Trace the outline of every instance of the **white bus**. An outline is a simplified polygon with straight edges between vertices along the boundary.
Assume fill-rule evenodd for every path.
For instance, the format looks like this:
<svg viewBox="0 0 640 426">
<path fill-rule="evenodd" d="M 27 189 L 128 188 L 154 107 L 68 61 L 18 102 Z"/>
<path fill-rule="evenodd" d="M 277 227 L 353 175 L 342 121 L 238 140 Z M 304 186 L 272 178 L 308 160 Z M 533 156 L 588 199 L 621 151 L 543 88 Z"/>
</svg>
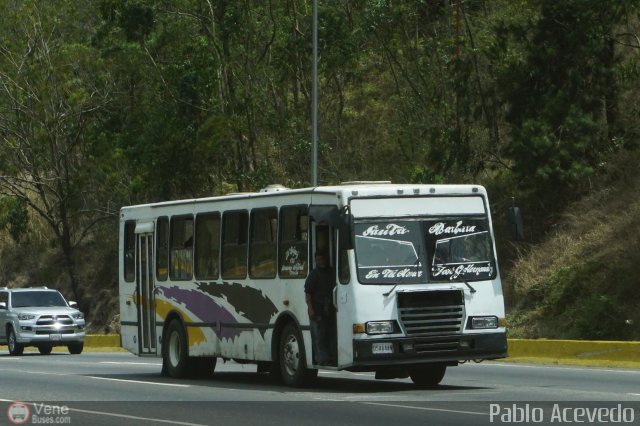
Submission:
<svg viewBox="0 0 640 426">
<path fill-rule="evenodd" d="M 357 182 L 336 186 L 290 189 L 275 185 L 258 192 L 133 206 L 121 208 L 119 239 L 119 279 L 121 334 L 123 347 L 136 355 L 163 357 L 163 373 L 175 377 L 213 374 L 217 358 L 258 365 L 258 371 L 270 371 L 290 386 L 301 386 L 316 375 L 319 368 L 354 371 L 375 371 L 377 379 L 410 377 L 419 386 L 432 386 L 442 381 L 446 368 L 470 360 L 496 359 L 507 355 L 504 303 L 486 189 L 477 185 L 398 185 L 389 183 Z M 329 254 L 336 281 L 334 289 L 336 364 L 320 367 L 315 361 L 304 289 L 305 279 L 313 268 L 314 254 L 318 249 Z"/>
</svg>

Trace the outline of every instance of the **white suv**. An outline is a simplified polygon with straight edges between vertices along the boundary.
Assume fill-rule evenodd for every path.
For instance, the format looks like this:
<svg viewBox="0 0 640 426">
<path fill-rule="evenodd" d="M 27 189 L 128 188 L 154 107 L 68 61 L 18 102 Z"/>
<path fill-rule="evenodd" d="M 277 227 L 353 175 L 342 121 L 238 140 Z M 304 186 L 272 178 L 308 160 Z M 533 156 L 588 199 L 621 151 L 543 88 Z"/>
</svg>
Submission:
<svg viewBox="0 0 640 426">
<path fill-rule="evenodd" d="M 60 292 L 46 287 L 11 289 L 2 287 L 0 291 L 0 344 L 6 344 L 11 355 L 21 355 L 25 346 L 36 346 L 42 355 L 49 354 L 54 346 L 67 346 L 70 354 L 80 354 L 83 350 L 85 335 L 85 322 L 83 313 L 76 309 L 77 304 L 73 302 L 67 303 Z"/>
</svg>

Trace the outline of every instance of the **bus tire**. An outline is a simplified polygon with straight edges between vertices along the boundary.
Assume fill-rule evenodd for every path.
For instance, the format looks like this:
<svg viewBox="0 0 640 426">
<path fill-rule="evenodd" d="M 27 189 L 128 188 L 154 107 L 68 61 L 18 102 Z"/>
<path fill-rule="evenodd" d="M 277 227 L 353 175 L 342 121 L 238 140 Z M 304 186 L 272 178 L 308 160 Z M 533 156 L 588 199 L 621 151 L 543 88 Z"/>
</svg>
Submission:
<svg viewBox="0 0 640 426">
<path fill-rule="evenodd" d="M 282 381 L 288 386 L 297 387 L 302 387 L 311 382 L 317 375 L 318 369 L 308 369 L 306 366 L 306 358 L 303 341 L 299 329 L 292 323 L 287 323 L 283 329 L 280 340 L 279 353 L 279 362 Z"/>
<path fill-rule="evenodd" d="M 7 344 L 10 355 L 14 356 L 18 356 L 23 354 L 23 346 L 17 342 L 17 338 L 14 331 L 12 327 L 8 328 Z"/>
<path fill-rule="evenodd" d="M 187 364 L 187 370 L 186 375 L 191 378 L 197 379 L 204 378 L 208 378 L 213 376 L 217 362 L 217 357 L 188 357 Z"/>
<path fill-rule="evenodd" d="M 169 376 L 175 378 L 182 378 L 186 376 L 188 372 L 188 343 L 186 333 L 184 328 L 179 320 L 175 319 L 170 322 L 164 335 L 164 339 L 162 347 L 163 367 L 166 367 L 166 371 Z"/>
<path fill-rule="evenodd" d="M 417 386 L 422 388 L 433 387 L 439 384 L 442 380 L 445 374 L 447 366 L 444 364 L 429 364 L 409 369 L 409 374 L 411 379 Z"/>
</svg>

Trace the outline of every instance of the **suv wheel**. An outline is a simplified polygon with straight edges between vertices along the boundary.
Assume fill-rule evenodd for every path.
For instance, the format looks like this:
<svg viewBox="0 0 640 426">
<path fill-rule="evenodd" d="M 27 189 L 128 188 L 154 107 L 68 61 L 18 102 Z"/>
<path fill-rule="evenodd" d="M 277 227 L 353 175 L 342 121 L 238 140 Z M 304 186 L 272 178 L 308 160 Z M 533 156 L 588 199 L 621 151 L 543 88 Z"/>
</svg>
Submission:
<svg viewBox="0 0 640 426">
<path fill-rule="evenodd" d="M 15 356 L 22 355 L 23 351 L 23 346 L 18 343 L 13 328 L 9 328 L 8 335 L 8 347 L 10 355 Z"/>
<path fill-rule="evenodd" d="M 52 351 L 52 346 L 48 345 L 40 345 L 42 346 L 38 346 L 39 353 L 42 355 L 47 355 L 51 353 Z"/>
<path fill-rule="evenodd" d="M 68 345 L 68 350 L 70 353 L 71 354 L 81 354 L 83 350 L 84 343 L 82 342 L 80 343 L 73 343 Z"/>
</svg>

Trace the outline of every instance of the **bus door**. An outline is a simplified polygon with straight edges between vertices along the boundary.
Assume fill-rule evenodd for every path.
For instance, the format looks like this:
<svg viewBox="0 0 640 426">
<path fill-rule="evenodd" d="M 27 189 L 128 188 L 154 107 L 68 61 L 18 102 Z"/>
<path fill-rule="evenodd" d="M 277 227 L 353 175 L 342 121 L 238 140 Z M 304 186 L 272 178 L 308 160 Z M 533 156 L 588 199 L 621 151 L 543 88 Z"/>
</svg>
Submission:
<svg viewBox="0 0 640 426">
<path fill-rule="evenodd" d="M 344 276 L 339 275 L 345 271 L 341 267 L 338 252 L 336 233 L 337 232 L 333 226 L 323 223 L 319 224 L 314 224 L 312 229 L 313 251 L 315 253 L 319 251 L 326 253 L 330 260 L 330 265 L 334 271 L 338 271 L 335 277 L 335 286 L 332 297 L 332 302 L 335 309 L 335 327 L 331 331 L 333 343 L 333 349 L 334 355 L 337 359 L 337 367 L 346 366 L 352 364 L 353 355 L 352 344 L 352 323 L 350 319 L 350 312 L 348 308 L 348 293 L 349 289 L 348 282 L 341 284 L 344 280 Z"/>
<path fill-rule="evenodd" d="M 153 270 L 153 252 L 154 244 L 153 223 L 145 223 L 136 225 L 137 249 L 136 276 L 136 287 L 138 306 L 138 337 L 140 349 L 140 354 L 156 354 L 156 333 L 155 310 L 155 286 Z"/>
<path fill-rule="evenodd" d="M 352 293 L 348 255 L 348 251 L 338 242 L 337 246 L 336 261 L 335 265 L 337 276 L 337 283 L 334 292 L 334 304 L 336 308 L 337 340 L 337 355 L 338 367 L 346 367 L 353 364 L 353 314 L 352 310 L 354 299 L 353 301 Z M 337 237 L 336 241 L 341 240 Z"/>
</svg>

